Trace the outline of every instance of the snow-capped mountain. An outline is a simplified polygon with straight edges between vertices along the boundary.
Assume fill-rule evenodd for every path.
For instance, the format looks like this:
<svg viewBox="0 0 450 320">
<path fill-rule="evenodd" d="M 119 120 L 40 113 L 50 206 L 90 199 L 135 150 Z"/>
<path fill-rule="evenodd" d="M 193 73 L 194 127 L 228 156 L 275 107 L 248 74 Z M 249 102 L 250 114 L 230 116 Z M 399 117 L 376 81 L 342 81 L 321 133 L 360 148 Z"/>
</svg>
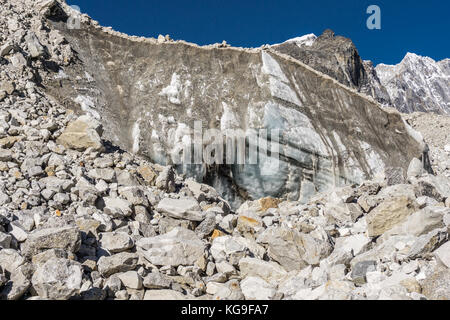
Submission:
<svg viewBox="0 0 450 320">
<path fill-rule="evenodd" d="M 371 96 L 380 103 L 384 105 L 390 105 L 389 95 L 380 82 L 376 74 L 376 72 L 371 62 L 362 60 L 355 45 L 350 39 L 340 36 L 335 35 L 332 30 L 326 30 L 318 37 L 313 34 L 309 34 L 291 39 L 279 44 L 271 45 L 277 51 L 286 54 L 335 79 L 341 83 L 360 92 Z"/>
<path fill-rule="evenodd" d="M 271 47 L 282 53 L 287 54 L 317 70 L 334 78 L 343 84 L 371 96 L 384 106 L 391 106 L 406 114 L 417 111 L 450 114 L 450 58 L 437 62 L 428 57 L 423 57 L 409 52 L 402 61 L 396 65 L 379 64 L 375 69 L 372 63 L 361 59 L 355 46 L 350 39 L 340 36 L 335 36 L 331 30 L 326 30 L 319 38 L 313 34 L 308 34 L 303 36 L 290 39 L 280 44 L 275 44 Z"/>
<path fill-rule="evenodd" d="M 376 68 L 377 74 L 381 82 L 388 92 L 393 104 L 399 111 L 407 113 L 416 111 L 429 112 L 433 112 L 443 114 L 450 114 L 450 58 L 437 62 L 428 57 L 424 57 L 411 53 L 407 53 L 404 59 L 398 65 L 391 65 L 379 64 Z"/>
</svg>

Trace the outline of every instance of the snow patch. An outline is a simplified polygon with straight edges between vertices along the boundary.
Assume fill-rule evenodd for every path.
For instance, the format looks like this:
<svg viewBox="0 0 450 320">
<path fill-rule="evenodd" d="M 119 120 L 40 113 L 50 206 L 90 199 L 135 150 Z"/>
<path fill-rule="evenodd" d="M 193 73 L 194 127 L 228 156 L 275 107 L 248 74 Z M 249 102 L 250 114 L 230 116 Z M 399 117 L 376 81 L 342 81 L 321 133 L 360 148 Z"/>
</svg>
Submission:
<svg viewBox="0 0 450 320">
<path fill-rule="evenodd" d="M 94 117 L 94 118 L 98 120 L 101 119 L 100 115 L 95 109 L 95 103 L 91 97 L 87 96 L 81 96 L 81 95 L 76 98 L 75 97 L 74 101 L 79 104 L 82 110 L 87 113 Z"/>
<path fill-rule="evenodd" d="M 132 151 L 135 155 L 139 151 L 140 145 L 139 146 L 140 140 L 140 123 L 141 119 L 138 119 L 133 126 L 132 131 L 132 136 L 133 142 Z"/>
<path fill-rule="evenodd" d="M 172 104 L 179 105 L 181 104 L 180 97 L 181 86 L 180 77 L 176 72 L 172 76 L 170 85 L 162 89 L 162 91 L 158 95 L 167 97 L 168 101 L 172 103 Z"/>
<path fill-rule="evenodd" d="M 301 47 L 302 46 L 308 46 L 308 47 L 312 46 L 315 41 L 317 38 L 318 37 L 314 34 L 312 33 L 300 37 L 296 37 L 288 40 L 284 42 L 294 42 L 297 46 Z"/>
</svg>

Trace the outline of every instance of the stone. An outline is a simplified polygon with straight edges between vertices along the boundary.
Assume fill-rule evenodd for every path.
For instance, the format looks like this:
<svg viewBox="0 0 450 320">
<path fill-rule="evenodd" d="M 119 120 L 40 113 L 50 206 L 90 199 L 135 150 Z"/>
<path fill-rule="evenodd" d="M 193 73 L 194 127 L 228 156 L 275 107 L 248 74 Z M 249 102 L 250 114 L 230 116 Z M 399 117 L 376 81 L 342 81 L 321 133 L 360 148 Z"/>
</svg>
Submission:
<svg viewBox="0 0 450 320">
<path fill-rule="evenodd" d="M 275 284 L 285 277 L 288 273 L 281 266 L 274 262 L 270 262 L 254 258 L 246 257 L 239 261 L 240 274 L 242 278 L 249 277 L 258 277 L 270 283 Z"/>
<path fill-rule="evenodd" d="M 28 290 L 31 284 L 27 277 L 23 273 L 19 271 L 12 274 L 9 281 L 5 284 L 3 288 L 0 292 L 0 300 L 19 300 Z M 0 288 L 1 290 L 1 285 Z"/>
<path fill-rule="evenodd" d="M 409 293 L 415 292 L 417 293 L 421 293 L 422 289 L 419 283 L 416 279 L 411 277 L 400 281 L 400 285 L 404 287 Z"/>
<path fill-rule="evenodd" d="M 116 293 L 121 290 L 122 286 L 122 282 L 118 276 L 117 274 L 113 274 L 106 280 L 104 284 L 103 289 L 107 292 L 108 296 L 112 297 L 115 296 Z"/>
<path fill-rule="evenodd" d="M 433 198 L 439 202 L 444 202 L 446 198 L 450 198 L 450 178 L 440 175 L 436 176 L 430 175 L 419 178 L 415 183 L 417 190 L 418 195 L 427 196 Z"/>
<path fill-rule="evenodd" d="M 268 249 L 267 254 L 271 258 L 277 262 L 288 271 L 298 270 L 302 269 L 309 264 L 318 264 L 320 260 L 328 256 L 331 252 L 331 246 L 325 241 L 318 240 L 307 234 L 303 234 L 295 230 L 284 227 L 269 227 L 257 239 L 258 243 L 266 244 Z"/>
<path fill-rule="evenodd" d="M 68 125 L 62 134 L 57 138 L 57 143 L 60 144 L 69 149 L 72 149 L 80 151 L 84 151 L 89 148 L 95 151 L 103 151 L 103 146 L 101 138 L 103 130 L 101 124 L 96 120 L 88 116 L 81 116 L 76 120 Z"/>
<path fill-rule="evenodd" d="M 6 234 L 2 232 L 0 232 L 0 249 L 9 249 L 10 247 L 11 242 L 12 238 L 9 234 Z"/>
<path fill-rule="evenodd" d="M 448 268 L 450 268 L 450 242 L 446 242 L 446 243 L 442 245 L 437 249 L 433 252 L 433 253 L 438 261 L 440 262 Z"/>
<path fill-rule="evenodd" d="M 32 58 L 38 58 L 44 55 L 45 53 L 44 47 L 42 46 L 34 32 L 28 32 L 28 33 L 25 37 L 25 41 L 28 48 L 29 53 Z"/>
<path fill-rule="evenodd" d="M 273 299 L 276 295 L 276 291 L 275 286 L 271 285 L 264 280 L 258 277 L 247 277 L 241 281 L 240 286 L 243 294 L 246 300 L 269 300 Z"/>
<path fill-rule="evenodd" d="M 254 218 L 243 215 L 240 215 L 237 220 L 236 230 L 242 235 L 247 238 L 254 238 L 254 236 L 257 232 L 262 226 L 262 223 L 260 218 L 258 217 L 254 217 Z"/>
<path fill-rule="evenodd" d="M 422 286 L 422 294 L 431 300 L 450 300 L 450 285 L 449 287 L 450 279 L 450 269 L 447 268 L 443 269 L 437 269 L 428 277 L 423 281 Z"/>
<path fill-rule="evenodd" d="M 364 261 L 356 263 L 353 267 L 351 275 L 352 277 L 353 282 L 358 285 L 362 285 L 366 283 L 366 275 L 367 273 L 372 271 L 376 271 L 376 262 L 374 261 Z"/>
<path fill-rule="evenodd" d="M 134 253 L 122 252 L 109 256 L 102 256 L 98 261 L 98 270 L 104 277 L 108 277 L 116 273 L 130 271 L 135 269 L 137 265 L 138 259 L 138 255 Z"/>
<path fill-rule="evenodd" d="M 387 185 L 389 186 L 401 184 L 405 182 L 404 172 L 403 168 L 399 167 L 387 167 L 385 170 L 385 176 Z"/>
<path fill-rule="evenodd" d="M 218 200 L 219 196 L 215 189 L 208 185 L 199 183 L 192 179 L 187 179 L 185 182 L 186 185 L 192 193 L 195 199 L 200 202 L 205 201 L 213 201 Z"/>
<path fill-rule="evenodd" d="M 154 265 L 167 266 L 192 265 L 203 255 L 205 248 L 204 244 L 193 231 L 178 227 L 165 234 L 159 236 L 148 238 L 143 238 L 137 241 L 136 246 L 141 249 L 145 258 Z"/>
<path fill-rule="evenodd" d="M 163 289 L 170 288 L 172 283 L 172 280 L 167 276 L 161 273 L 157 272 L 151 272 L 144 277 L 143 281 L 143 285 L 145 288 L 152 289 Z"/>
<path fill-rule="evenodd" d="M 28 234 L 24 229 L 24 228 L 20 223 L 19 221 L 12 221 L 9 225 L 9 234 L 10 234 L 19 242 L 23 242 L 28 238 Z"/>
<path fill-rule="evenodd" d="M 0 82 L 0 90 L 6 92 L 6 94 L 10 95 L 14 93 L 15 89 L 15 83 L 11 81 L 8 81 L 4 80 Z"/>
<path fill-rule="evenodd" d="M 225 275 L 227 278 L 231 276 L 232 275 L 236 274 L 236 269 L 229 263 L 225 261 L 221 261 L 216 263 L 216 270 L 221 274 Z"/>
<path fill-rule="evenodd" d="M 415 178 L 421 176 L 423 172 L 424 171 L 422 162 L 418 159 L 417 158 L 413 158 L 410 163 L 407 171 L 407 175 L 408 179 L 411 178 Z"/>
<path fill-rule="evenodd" d="M 33 287 L 41 298 L 46 298 L 54 300 L 66 300 L 79 293 L 81 288 L 82 276 L 83 273 L 81 265 L 77 262 L 65 259 L 51 259 L 44 264 L 38 267 L 31 280 Z"/>
<path fill-rule="evenodd" d="M 0 161 L 7 162 L 12 160 L 13 158 L 13 152 L 11 150 L 7 149 L 0 149 Z"/>
<path fill-rule="evenodd" d="M 105 213 L 115 218 L 121 218 L 131 216 L 133 212 L 131 207 L 131 203 L 127 200 L 122 199 L 113 197 L 104 197 L 103 199 L 105 206 L 103 210 L 104 212 Z"/>
<path fill-rule="evenodd" d="M 214 231 L 217 225 L 216 218 L 215 214 L 212 214 L 208 213 L 203 221 L 199 224 L 195 230 L 195 231 L 199 236 L 201 238 L 211 235 Z"/>
<path fill-rule="evenodd" d="M 130 236 L 125 233 L 121 232 L 107 232 L 105 233 L 100 233 L 100 238 L 99 243 L 102 248 L 107 250 L 111 253 L 116 253 L 120 252 L 125 251 L 134 247 L 134 241 Z"/>
<path fill-rule="evenodd" d="M 135 206 L 139 206 L 140 205 L 145 207 L 149 206 L 149 203 L 147 198 L 142 188 L 135 186 L 131 186 L 133 187 L 120 187 L 118 191 L 121 196 L 125 198 L 132 204 Z"/>
<path fill-rule="evenodd" d="M 113 182 L 113 181 L 115 177 L 115 173 L 113 169 L 109 168 L 96 168 L 89 171 L 88 170 L 87 176 L 94 179 L 99 180 L 101 179 L 107 182 Z"/>
<path fill-rule="evenodd" d="M 155 186 L 169 193 L 174 192 L 175 190 L 175 172 L 173 168 L 169 166 L 170 167 L 165 167 L 163 171 L 160 173 L 155 182 Z"/>
<path fill-rule="evenodd" d="M 236 215 L 230 214 L 229 214 L 225 216 L 219 224 L 220 228 L 221 228 L 225 231 L 231 233 L 234 228 L 236 227 L 237 223 L 237 219 Z"/>
<path fill-rule="evenodd" d="M 381 235 L 393 227 L 406 219 L 410 215 L 418 209 L 418 205 L 414 201 L 406 197 L 402 196 L 400 197 L 395 197 L 384 201 L 369 213 L 366 218 L 368 229 L 368 235 L 371 237 L 375 237 Z"/>
<path fill-rule="evenodd" d="M 429 253 L 430 253 L 440 246 L 442 243 L 446 242 L 447 238 L 446 234 L 438 230 L 434 230 L 426 234 L 425 234 L 415 239 L 417 239 L 411 246 L 406 256 L 411 259 L 416 259 L 420 257 L 427 257 Z"/>
<path fill-rule="evenodd" d="M 186 296 L 181 293 L 177 291 L 166 289 L 163 289 L 159 290 L 146 290 L 145 293 L 143 300 L 186 300 L 187 298 Z"/>
<path fill-rule="evenodd" d="M 339 203 L 338 205 L 334 204 L 327 204 L 324 210 L 324 214 L 328 217 L 330 223 L 334 223 L 340 227 L 344 226 L 348 226 L 357 221 L 357 219 L 363 215 L 363 211 L 359 205 L 355 203 Z"/>
<path fill-rule="evenodd" d="M 222 261 L 227 261 L 233 265 L 238 265 L 240 260 L 249 254 L 256 258 L 263 259 L 265 251 L 263 247 L 257 244 L 254 240 L 248 239 L 242 237 L 234 236 L 222 236 L 214 239 L 210 248 L 210 252 L 216 263 Z"/>
<path fill-rule="evenodd" d="M 32 263 L 36 265 L 42 265 L 46 263 L 48 261 L 52 259 L 67 259 L 68 257 L 68 252 L 63 249 L 49 249 L 33 256 L 32 259 Z"/>
<path fill-rule="evenodd" d="M 142 288 L 143 284 L 141 276 L 135 271 L 129 271 L 117 275 L 122 282 L 125 287 L 127 288 L 134 289 L 138 290 Z"/>
<path fill-rule="evenodd" d="M 13 147 L 15 143 L 22 140 L 22 137 L 14 136 L 7 136 L 9 137 L 1 138 L 0 141 L 0 148 L 7 149 Z"/>
<path fill-rule="evenodd" d="M 11 273 L 15 273 L 18 268 L 25 263 L 25 259 L 18 251 L 11 249 L 3 249 L 1 250 L 0 251 L 0 269 L 4 270 Z"/>
<path fill-rule="evenodd" d="M 335 243 L 333 252 L 331 254 L 327 259 L 327 262 L 332 266 L 338 264 L 347 264 L 353 257 L 358 255 L 364 252 L 368 249 L 371 242 L 370 238 L 369 238 L 363 234 L 357 234 L 355 235 L 347 236 L 338 238 Z"/>
<path fill-rule="evenodd" d="M 450 211 L 445 208 L 439 207 L 428 207 L 413 213 L 409 216 L 401 223 L 395 226 L 385 234 L 383 236 L 389 236 L 393 234 L 407 234 L 416 236 L 420 236 L 428 233 L 436 229 L 445 227 L 443 220 L 445 214 Z"/>
<path fill-rule="evenodd" d="M 173 199 L 167 198 L 163 198 L 158 204 L 156 208 L 157 211 L 162 213 L 167 216 L 178 219 L 182 219 L 192 221 L 203 221 L 205 217 L 200 208 L 198 202 L 193 198 Z"/>
<path fill-rule="evenodd" d="M 79 230 L 75 227 L 66 226 L 68 227 L 56 228 L 50 228 L 32 231 L 23 245 L 22 252 L 27 256 L 32 256 L 39 253 L 44 250 L 56 248 L 64 249 L 70 252 L 76 253 L 79 249 L 81 244 L 81 238 Z"/>
<path fill-rule="evenodd" d="M 9 42 L 7 42 L 0 46 L 0 57 L 3 57 L 8 55 L 13 51 L 14 47 L 13 43 Z"/>
<path fill-rule="evenodd" d="M 142 165 L 137 168 L 137 171 L 143 179 L 147 185 L 153 185 L 158 175 L 157 174 L 150 166 L 146 165 Z"/>
</svg>

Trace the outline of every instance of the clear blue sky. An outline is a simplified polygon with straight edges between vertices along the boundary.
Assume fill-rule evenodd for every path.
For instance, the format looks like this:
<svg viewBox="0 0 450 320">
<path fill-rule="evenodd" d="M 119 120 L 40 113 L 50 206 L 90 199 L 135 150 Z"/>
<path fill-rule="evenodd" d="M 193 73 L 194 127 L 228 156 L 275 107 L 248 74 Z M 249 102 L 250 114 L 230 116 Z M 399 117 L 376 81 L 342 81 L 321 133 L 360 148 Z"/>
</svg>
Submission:
<svg viewBox="0 0 450 320">
<path fill-rule="evenodd" d="M 105 26 L 111 26 L 116 30 L 132 35 L 156 37 L 160 34 L 170 34 L 172 38 L 184 40 L 202 45 L 225 41 L 234 46 L 257 47 L 263 44 L 279 43 L 291 38 L 309 33 L 321 34 L 323 30 L 330 28 L 337 34 L 351 38 L 356 45 L 363 59 L 372 60 L 375 64 L 382 63 L 394 64 L 400 62 L 407 52 L 412 52 L 439 60 L 450 57 L 450 0 L 391 0 L 387 1 L 377 0 L 370 1 L 360 0 L 173 0 L 67 0 L 68 4 L 80 6 L 82 12 L 88 14 Z M 376 4 L 381 8 L 382 30 L 368 30 L 365 22 L 369 16 L 365 11 L 370 4 Z"/>
</svg>

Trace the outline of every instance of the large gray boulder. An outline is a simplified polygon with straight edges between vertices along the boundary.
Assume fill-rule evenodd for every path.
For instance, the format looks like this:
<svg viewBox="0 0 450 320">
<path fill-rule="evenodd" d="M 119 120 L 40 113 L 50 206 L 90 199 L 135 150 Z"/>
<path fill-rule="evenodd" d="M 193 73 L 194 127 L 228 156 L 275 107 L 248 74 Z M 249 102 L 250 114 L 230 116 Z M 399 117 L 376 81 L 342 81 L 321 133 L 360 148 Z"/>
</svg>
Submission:
<svg viewBox="0 0 450 320">
<path fill-rule="evenodd" d="M 54 300 L 66 300 L 78 294 L 81 286 L 83 271 L 81 265 L 77 262 L 66 259 L 52 259 L 43 264 L 38 267 L 32 278 L 32 283 L 33 287 L 41 298 L 46 298 Z"/>
<path fill-rule="evenodd" d="M 66 226 L 68 227 L 42 229 L 31 232 L 22 247 L 22 251 L 25 255 L 30 257 L 48 249 L 60 248 L 74 253 L 79 250 L 81 243 L 81 235 L 77 227 Z"/>
<path fill-rule="evenodd" d="M 142 252 L 145 258 L 153 264 L 163 266 L 193 265 L 204 253 L 205 249 L 205 245 L 193 231 L 178 227 L 167 233 L 159 236 L 148 238 L 143 238 L 137 241 L 136 246 L 143 251 Z"/>
<path fill-rule="evenodd" d="M 61 135 L 57 140 L 58 143 L 69 149 L 75 149 L 73 150 L 83 151 L 90 147 L 93 150 L 99 151 L 103 149 L 103 145 L 101 140 L 101 136 L 103 131 L 101 124 L 95 119 L 89 116 L 81 116 L 76 120 L 68 125 L 67 127 Z"/>
</svg>

